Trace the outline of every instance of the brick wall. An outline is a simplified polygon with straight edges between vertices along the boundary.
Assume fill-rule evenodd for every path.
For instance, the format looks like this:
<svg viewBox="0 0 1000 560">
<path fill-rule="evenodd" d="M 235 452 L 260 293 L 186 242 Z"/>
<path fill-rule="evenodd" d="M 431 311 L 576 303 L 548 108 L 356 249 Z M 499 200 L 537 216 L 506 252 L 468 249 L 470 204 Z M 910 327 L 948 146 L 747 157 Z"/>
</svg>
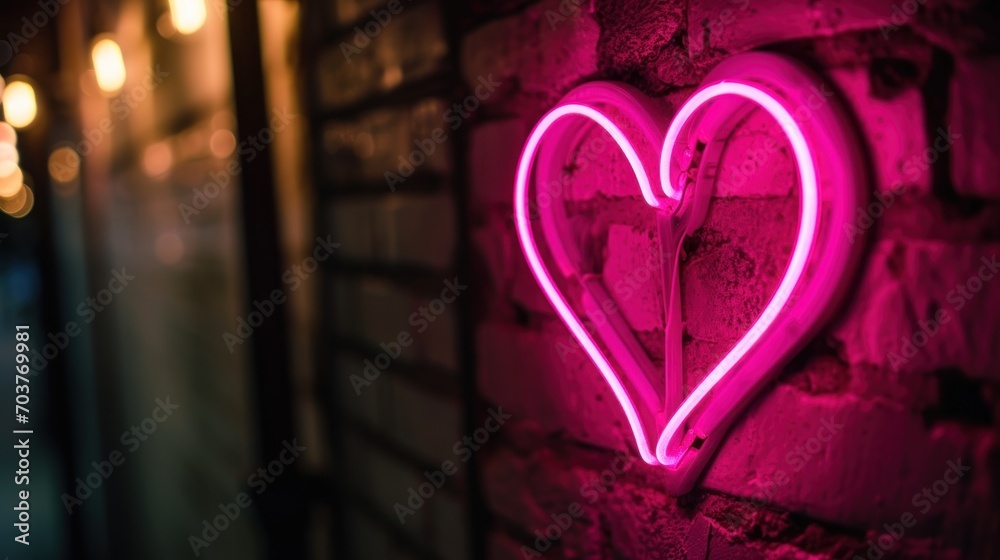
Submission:
<svg viewBox="0 0 1000 560">
<path fill-rule="evenodd" d="M 975 0 L 808 2 L 801 0 L 718 0 L 639 2 L 548 0 L 540 2 L 471 3 L 462 28 L 461 73 L 469 89 L 485 76 L 501 84 L 478 111 L 469 133 L 469 212 L 477 293 L 476 376 L 481 397 L 513 415 L 498 442 L 481 451 L 483 493 L 491 514 L 488 559 L 543 557 L 555 558 L 993 558 L 999 554 L 993 535 L 998 526 L 997 386 L 1000 381 L 1000 283 L 974 281 L 984 263 L 1000 255 L 1000 182 L 997 178 L 1000 112 L 990 98 L 999 67 L 997 11 Z M 871 211 L 870 243 L 855 285 L 836 317 L 753 403 L 726 437 L 695 491 L 676 499 L 663 490 L 662 471 L 639 461 L 624 415 L 593 365 L 573 343 L 531 277 L 517 243 L 511 218 L 513 175 L 519 150 L 534 122 L 573 86 L 597 79 L 621 80 L 676 108 L 712 66 L 733 54 L 756 48 L 784 52 L 814 67 L 842 96 L 862 127 L 874 172 L 873 190 L 892 202 Z M 743 180 L 716 189 L 709 220 L 687 245 L 682 269 L 685 324 L 685 368 L 696 382 L 747 328 L 773 290 L 788 253 L 796 206 L 793 163 L 784 149 Z M 637 215 L 643 205 L 611 149 L 592 162 L 607 174 L 607 181 L 588 185 L 584 176 L 571 185 L 567 211 L 588 221 L 596 269 L 608 286 L 628 276 L 656 247 L 655 224 Z M 655 278 L 618 299 L 624 316 L 654 359 L 662 359 L 663 320 Z M 748 150 L 769 138 L 785 145 L 773 122 L 752 120 L 737 131 L 724 157 L 722 177 L 734 177 Z M 900 360 L 905 344 L 935 316 L 945 320 L 913 357 Z M 970 468 L 954 485 L 942 482 L 957 462 Z M 885 537 L 886 525 L 904 528 L 902 538 Z M 818 439 L 824 425 L 836 425 L 834 436 Z M 886 553 L 870 552 L 881 537 Z M 949 130 L 954 138 L 933 146 Z"/>
<path fill-rule="evenodd" d="M 339 0 L 314 4 L 303 20 L 307 36 L 305 54 L 314 70 L 308 74 L 315 169 L 317 232 L 341 244 L 337 255 L 323 271 L 323 320 L 319 368 L 323 375 L 320 387 L 335 468 L 328 474 L 336 518 L 335 557 L 451 560 L 469 558 L 471 525 L 468 511 L 470 466 L 461 462 L 445 479 L 438 475 L 444 461 L 460 462 L 453 448 L 465 433 L 466 403 L 461 383 L 472 376 L 462 359 L 462 309 L 469 297 L 462 286 L 470 283 L 458 261 L 461 178 L 455 175 L 456 146 L 450 102 L 460 88 L 442 8 L 436 1 Z M 428 471 L 436 482 L 428 498 Z"/>
</svg>

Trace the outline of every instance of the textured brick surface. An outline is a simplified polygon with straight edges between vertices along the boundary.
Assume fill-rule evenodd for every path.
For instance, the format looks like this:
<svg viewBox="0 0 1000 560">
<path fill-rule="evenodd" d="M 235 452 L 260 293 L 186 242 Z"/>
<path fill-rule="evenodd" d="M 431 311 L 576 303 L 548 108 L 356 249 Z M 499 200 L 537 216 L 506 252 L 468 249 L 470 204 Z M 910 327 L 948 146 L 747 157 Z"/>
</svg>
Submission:
<svg viewBox="0 0 1000 560">
<path fill-rule="evenodd" d="M 565 20 L 551 22 L 546 12 L 559 11 L 559 1 L 547 0 L 511 16 L 485 24 L 469 33 L 463 42 L 462 57 L 462 70 L 465 80 L 470 87 L 475 87 L 481 77 L 490 76 L 503 84 L 501 92 L 514 89 L 532 96 L 553 96 L 555 92 L 564 92 L 587 76 L 593 75 L 597 69 L 595 48 L 599 31 L 595 21 L 582 9 L 571 10 Z M 495 104 L 503 100 L 500 95 L 489 99 L 488 104 Z"/>
<path fill-rule="evenodd" d="M 875 170 L 876 189 L 884 191 L 900 186 L 920 192 L 927 192 L 930 188 L 930 171 L 933 155 L 929 156 L 925 152 L 933 140 L 928 141 L 923 118 L 923 100 L 919 91 L 911 88 L 902 92 L 892 100 L 873 99 L 868 74 L 861 69 L 835 69 L 830 71 L 833 84 L 843 92 L 845 102 L 855 114 L 870 148 L 870 158 Z"/>
<path fill-rule="evenodd" d="M 892 13 L 893 0 L 876 0 L 866 2 L 813 3 L 806 0 L 780 0 L 765 2 L 754 0 L 690 0 L 688 15 L 688 42 L 691 55 L 696 56 L 707 50 L 716 49 L 732 53 L 739 52 L 763 45 L 795 38 L 834 34 L 859 29 L 877 28 L 880 21 L 888 21 Z"/>
<path fill-rule="evenodd" d="M 996 343 L 1000 322 L 995 311 L 1000 303 L 1000 283 L 990 280 L 981 280 L 980 273 L 991 274 L 991 266 L 1000 267 L 1000 244 L 953 244 L 938 242 L 897 242 L 876 243 L 863 274 L 855 297 L 831 332 L 844 359 L 850 364 L 869 364 L 905 375 L 925 374 L 941 368 L 955 367 L 972 377 L 997 379 L 1000 354 Z"/>
</svg>

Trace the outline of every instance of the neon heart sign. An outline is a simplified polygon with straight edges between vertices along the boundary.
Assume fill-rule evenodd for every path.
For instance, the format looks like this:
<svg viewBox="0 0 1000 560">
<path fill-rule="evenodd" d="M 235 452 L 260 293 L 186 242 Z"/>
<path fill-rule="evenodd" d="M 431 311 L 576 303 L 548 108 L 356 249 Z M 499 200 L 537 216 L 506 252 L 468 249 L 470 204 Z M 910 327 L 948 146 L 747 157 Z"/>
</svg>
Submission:
<svg viewBox="0 0 1000 560">
<path fill-rule="evenodd" d="M 859 138 L 846 112 L 810 71 L 779 55 L 749 52 L 727 60 L 711 72 L 663 130 L 668 119 L 652 101 L 626 85 L 607 82 L 590 83 L 574 89 L 536 124 L 519 159 L 515 187 L 515 220 L 520 244 L 535 278 L 555 310 L 607 381 L 624 411 L 643 461 L 665 467 L 668 487 L 677 494 L 691 489 L 734 419 L 795 352 L 818 331 L 848 286 L 864 243 L 853 243 L 842 233 L 867 193 L 868 173 Z M 700 227 L 706 216 L 723 149 L 731 132 L 755 110 L 766 110 L 788 138 L 798 169 L 799 209 L 796 239 L 781 282 L 756 321 L 721 361 L 686 396 L 683 385 L 679 258 L 681 240 Z M 582 272 L 585 258 L 556 194 L 529 188 L 561 176 L 574 148 L 595 126 L 605 131 L 624 153 L 646 205 L 656 214 L 663 270 L 666 350 L 663 372 L 654 364 L 620 315 L 595 321 L 603 302 L 611 301 L 599 275 Z"/>
</svg>

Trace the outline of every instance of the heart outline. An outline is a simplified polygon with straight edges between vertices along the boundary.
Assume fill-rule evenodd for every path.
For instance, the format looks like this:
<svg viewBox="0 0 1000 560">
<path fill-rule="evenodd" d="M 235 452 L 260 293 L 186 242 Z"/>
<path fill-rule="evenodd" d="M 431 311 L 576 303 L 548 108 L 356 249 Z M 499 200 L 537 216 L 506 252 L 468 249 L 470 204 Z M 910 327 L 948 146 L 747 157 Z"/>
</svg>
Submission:
<svg viewBox="0 0 1000 560">
<path fill-rule="evenodd" d="M 730 424 L 791 353 L 814 333 L 845 290 L 860 256 L 860 244 L 839 242 L 829 233 L 847 220 L 862 199 L 869 173 L 850 116 L 833 100 L 815 109 L 812 122 L 800 123 L 786 105 L 801 96 L 795 90 L 818 81 L 810 72 L 787 58 L 770 53 L 746 53 L 729 59 L 713 71 L 671 119 L 658 160 L 661 196 L 655 191 L 646 166 L 628 136 L 599 106 L 611 102 L 629 125 L 637 125 L 645 137 L 657 129 L 655 108 L 648 99 L 627 86 L 604 82 L 589 83 L 574 90 L 541 118 L 530 134 L 519 159 L 515 182 L 515 221 L 520 243 L 530 268 L 545 295 L 610 386 L 625 413 L 642 459 L 650 464 L 667 466 L 668 489 L 679 494 L 691 488 Z M 540 144 L 557 122 L 570 116 L 583 117 L 604 129 L 624 152 L 636 178 L 645 202 L 655 211 L 676 213 L 684 209 L 685 186 L 675 187 L 672 179 L 673 155 L 678 141 L 691 126 L 700 127 L 709 109 L 728 96 L 742 97 L 767 111 L 777 121 L 791 143 L 798 168 L 800 213 L 795 245 L 779 286 L 751 327 L 675 410 L 648 411 L 670 417 L 660 432 L 653 451 L 639 409 L 621 380 L 630 378 L 630 372 L 617 372 L 554 282 L 541 257 L 528 219 L 528 190 Z M 799 340 L 766 356 L 751 353 L 762 339 L 783 332 Z M 763 370 L 744 374 L 749 383 L 745 391 L 733 387 L 731 372 L 744 363 L 762 365 Z M 831 273 L 835 280 L 828 290 L 802 289 L 802 283 Z M 817 246 L 833 252 L 824 265 L 811 258 Z M 794 302 L 800 307 L 819 301 L 817 311 L 794 314 Z M 691 429 L 680 430 L 699 406 L 702 410 Z M 691 455 L 693 442 L 701 437 L 703 444 Z M 675 440 L 684 436 L 689 447 Z M 573 268 L 563 261 L 561 269 Z M 665 376 L 684 374 L 667 371 Z M 581 97 L 595 102 L 578 102 Z"/>
</svg>

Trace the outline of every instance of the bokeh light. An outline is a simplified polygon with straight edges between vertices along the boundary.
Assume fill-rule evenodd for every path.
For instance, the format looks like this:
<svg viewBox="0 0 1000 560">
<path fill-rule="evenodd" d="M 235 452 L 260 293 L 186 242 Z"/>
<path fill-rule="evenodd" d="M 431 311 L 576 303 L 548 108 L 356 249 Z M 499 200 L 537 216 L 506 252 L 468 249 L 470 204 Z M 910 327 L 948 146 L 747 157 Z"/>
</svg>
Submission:
<svg viewBox="0 0 1000 560">
<path fill-rule="evenodd" d="M 8 211 L 4 208 L 2 209 L 12 217 L 17 218 L 25 217 L 33 209 L 34 199 L 33 191 L 28 187 L 22 185 L 22 190 L 25 196 L 23 205 L 16 209 Z"/>
<path fill-rule="evenodd" d="M 15 146 L 12 144 L 4 142 L 0 142 L 0 177 L 7 177 L 14 173 L 19 164 L 19 153 Z"/>
<path fill-rule="evenodd" d="M 164 12 L 157 20 L 156 24 L 156 28 L 161 37 L 169 39 L 178 33 L 172 21 L 170 13 Z"/>
<path fill-rule="evenodd" d="M 34 88 L 25 81 L 18 80 L 9 82 L 4 89 L 1 97 L 5 121 L 16 128 L 23 128 L 29 126 L 35 119 L 37 115 L 37 103 Z"/>
<path fill-rule="evenodd" d="M 158 260 L 165 264 L 174 264 L 180 261 L 184 255 L 184 245 L 182 240 L 178 234 L 174 232 L 167 232 L 159 234 L 155 242 L 154 251 Z"/>
<path fill-rule="evenodd" d="M 0 143 L 7 143 L 16 146 L 17 142 L 17 134 L 13 127 L 8 123 L 0 121 Z"/>
<path fill-rule="evenodd" d="M 9 214 L 15 213 L 21 210 L 25 205 L 27 203 L 28 191 L 27 187 L 22 184 L 14 194 L 10 197 L 0 197 L 0 211 Z"/>
<path fill-rule="evenodd" d="M 69 147 L 64 146 L 55 149 L 50 155 L 48 162 L 48 171 L 53 180 L 60 183 L 68 183 L 76 179 L 79 175 L 81 161 L 79 156 L 76 151 Z"/>
<path fill-rule="evenodd" d="M 145 149 L 142 160 L 143 171 L 150 177 L 157 177 L 162 175 L 169 171 L 173 163 L 173 155 L 169 144 L 165 141 L 152 144 Z"/>
<path fill-rule="evenodd" d="M 6 176 L 0 177 L 0 197 L 7 198 L 14 196 L 23 184 L 23 174 L 19 167 L 15 166 L 13 172 Z"/>
<path fill-rule="evenodd" d="M 126 72 L 122 52 L 117 42 L 110 38 L 103 38 L 96 41 L 92 49 L 92 58 L 98 86 L 104 92 L 110 94 L 118 93 L 124 85 L 126 78 Z"/>
<path fill-rule="evenodd" d="M 182 34 L 190 34 L 195 32 L 201 28 L 204 24 L 206 19 L 206 8 L 204 0 L 169 0 L 171 20 L 175 29 Z"/>
<path fill-rule="evenodd" d="M 224 158 L 232 154 L 236 147 L 236 140 L 235 135 L 229 130 L 221 129 L 213 132 L 209 142 L 211 151 L 216 158 Z"/>
</svg>

